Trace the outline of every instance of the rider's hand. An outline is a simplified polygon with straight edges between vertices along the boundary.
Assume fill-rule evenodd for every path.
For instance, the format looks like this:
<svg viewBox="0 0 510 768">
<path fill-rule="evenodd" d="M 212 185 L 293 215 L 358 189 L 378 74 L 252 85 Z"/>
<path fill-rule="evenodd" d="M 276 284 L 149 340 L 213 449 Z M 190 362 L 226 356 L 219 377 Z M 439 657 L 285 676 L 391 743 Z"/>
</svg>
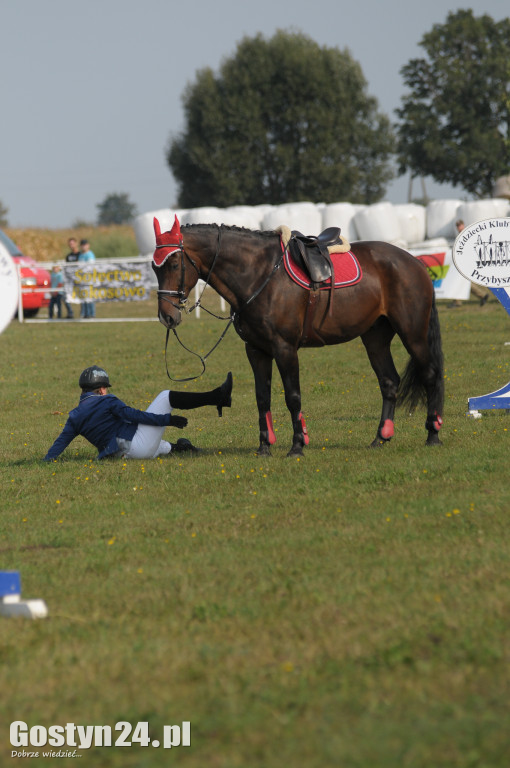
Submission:
<svg viewBox="0 0 510 768">
<path fill-rule="evenodd" d="M 182 429 L 186 427 L 188 423 L 188 419 L 186 417 L 170 415 L 169 425 L 177 428 Z"/>
</svg>

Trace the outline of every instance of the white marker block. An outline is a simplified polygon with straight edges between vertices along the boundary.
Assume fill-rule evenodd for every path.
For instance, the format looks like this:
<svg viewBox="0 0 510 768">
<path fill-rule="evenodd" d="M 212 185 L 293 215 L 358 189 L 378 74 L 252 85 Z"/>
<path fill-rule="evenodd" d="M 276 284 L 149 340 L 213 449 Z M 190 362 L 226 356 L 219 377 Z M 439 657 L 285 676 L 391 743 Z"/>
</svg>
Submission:
<svg viewBox="0 0 510 768">
<path fill-rule="evenodd" d="M 39 599 L 29 600 L 21 600 L 19 595 L 11 595 L 0 599 L 0 616 L 14 617 L 19 616 L 30 618 L 45 618 L 48 614 L 48 610 L 44 601 Z"/>
</svg>

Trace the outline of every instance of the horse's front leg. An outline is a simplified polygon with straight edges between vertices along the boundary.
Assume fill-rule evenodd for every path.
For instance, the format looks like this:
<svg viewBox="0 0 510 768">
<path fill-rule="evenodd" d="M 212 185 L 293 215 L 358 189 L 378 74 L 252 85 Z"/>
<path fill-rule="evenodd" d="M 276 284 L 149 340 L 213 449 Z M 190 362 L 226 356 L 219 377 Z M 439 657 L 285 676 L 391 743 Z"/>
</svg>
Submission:
<svg viewBox="0 0 510 768">
<path fill-rule="evenodd" d="M 290 457 L 303 455 L 303 448 L 309 442 L 304 419 L 301 410 L 301 398 L 299 376 L 299 363 L 297 351 L 292 348 L 288 348 L 279 352 L 275 357 L 276 361 L 282 380 L 284 388 L 286 405 L 289 410 L 291 417 L 293 429 L 293 440 L 291 448 L 287 455 Z"/>
<path fill-rule="evenodd" d="M 247 343 L 245 344 L 246 353 L 254 374 L 256 398 L 259 415 L 259 424 L 260 442 L 257 455 L 266 456 L 271 455 L 270 446 L 276 442 L 276 439 L 273 428 L 271 410 L 271 394 L 272 366 L 273 358 L 260 350 Z"/>
</svg>

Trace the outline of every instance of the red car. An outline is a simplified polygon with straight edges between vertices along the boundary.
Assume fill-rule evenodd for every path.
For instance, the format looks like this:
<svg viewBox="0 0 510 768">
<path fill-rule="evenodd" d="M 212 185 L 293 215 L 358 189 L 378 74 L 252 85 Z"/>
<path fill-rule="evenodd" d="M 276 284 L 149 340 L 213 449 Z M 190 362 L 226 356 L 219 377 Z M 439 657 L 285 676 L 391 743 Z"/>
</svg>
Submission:
<svg viewBox="0 0 510 768">
<path fill-rule="evenodd" d="M 49 272 L 45 269 L 41 268 L 32 258 L 25 256 L 2 230 L 0 230 L 0 240 L 11 256 L 16 264 L 20 265 L 20 276 L 22 295 L 23 316 L 34 317 L 42 307 L 48 307 L 50 299 L 50 292 L 51 278 Z"/>
</svg>

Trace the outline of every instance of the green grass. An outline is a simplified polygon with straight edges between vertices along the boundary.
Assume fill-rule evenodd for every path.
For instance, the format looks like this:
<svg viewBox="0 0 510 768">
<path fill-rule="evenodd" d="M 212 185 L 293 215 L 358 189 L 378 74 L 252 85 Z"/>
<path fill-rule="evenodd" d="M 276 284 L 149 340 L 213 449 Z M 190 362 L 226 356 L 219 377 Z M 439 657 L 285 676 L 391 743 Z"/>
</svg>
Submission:
<svg viewBox="0 0 510 768">
<path fill-rule="evenodd" d="M 1 336 L 0 570 L 20 570 L 25 598 L 44 598 L 50 617 L 40 621 L 0 619 L 0 754 L 6 764 L 11 752 L 7 726 L 16 719 L 32 725 L 96 725 L 148 721 L 152 737 L 161 739 L 163 725 L 191 721 L 191 748 L 94 747 L 81 752 L 80 766 L 136 767 L 172 765 L 231 768 L 328 768 L 504 768 L 508 765 L 509 601 L 508 553 L 510 493 L 507 472 L 510 419 L 505 411 L 485 413 L 480 422 L 466 418 L 467 397 L 493 392 L 510 380 L 509 316 L 495 303 L 440 310 L 446 366 L 446 400 L 441 449 L 426 448 L 425 413 L 398 413 L 395 439 L 381 451 L 368 449 L 379 422 L 380 395 L 361 342 L 301 353 L 303 406 L 311 441 L 303 460 L 287 459 L 291 430 L 278 374 L 273 381 L 273 414 L 278 441 L 271 458 L 257 458 L 258 432 L 252 375 L 240 339 L 231 331 L 209 361 L 206 375 L 197 382 L 174 387 L 195 390 L 216 386 L 231 368 L 234 374 L 234 402 L 221 421 L 213 408 L 193 411 L 185 434 L 204 450 L 198 458 L 97 463 L 94 449 L 79 437 L 56 464 L 39 462 L 78 400 L 77 379 L 82 368 L 97 362 L 108 369 L 115 395 L 143 409 L 160 389 L 170 387 L 164 371 L 164 330 L 158 323 L 10 325 Z M 182 341 L 204 353 L 218 337 L 223 325 L 205 316 L 183 322 Z M 174 376 L 198 374 L 200 367 L 171 339 L 167 363 Z M 154 301 L 147 304 L 98 305 L 99 315 L 155 314 Z M 407 358 L 397 342 L 394 354 L 401 370 Z M 39 757 L 37 765 L 55 764 Z"/>
</svg>

